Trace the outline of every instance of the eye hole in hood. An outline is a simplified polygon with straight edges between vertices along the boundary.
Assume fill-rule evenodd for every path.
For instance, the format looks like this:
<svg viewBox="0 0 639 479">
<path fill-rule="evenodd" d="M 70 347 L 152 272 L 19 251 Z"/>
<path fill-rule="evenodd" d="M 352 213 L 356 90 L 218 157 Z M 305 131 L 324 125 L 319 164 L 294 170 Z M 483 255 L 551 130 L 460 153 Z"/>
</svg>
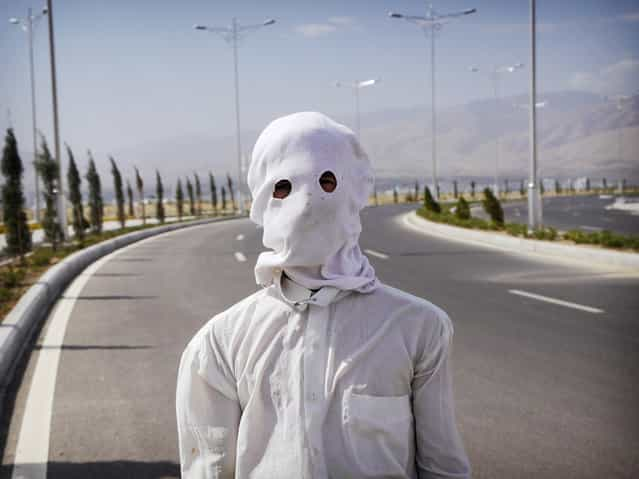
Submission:
<svg viewBox="0 0 639 479">
<path fill-rule="evenodd" d="M 325 171 L 321 176 L 319 180 L 319 184 L 324 191 L 331 193 L 336 189 L 337 185 L 337 181 L 335 175 L 330 171 Z"/>
<path fill-rule="evenodd" d="M 291 182 L 287 179 L 283 179 L 278 181 L 274 186 L 273 197 L 279 199 L 283 199 L 287 197 L 290 193 L 292 188 Z"/>
</svg>

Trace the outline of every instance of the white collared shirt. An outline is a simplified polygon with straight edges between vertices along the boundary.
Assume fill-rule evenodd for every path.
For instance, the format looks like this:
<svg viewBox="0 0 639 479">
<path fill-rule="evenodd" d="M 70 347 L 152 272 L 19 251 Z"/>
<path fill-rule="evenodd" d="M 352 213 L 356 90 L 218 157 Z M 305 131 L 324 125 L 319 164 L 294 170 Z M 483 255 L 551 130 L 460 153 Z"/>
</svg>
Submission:
<svg viewBox="0 0 639 479">
<path fill-rule="evenodd" d="M 470 467 L 455 422 L 448 354 L 454 328 L 445 312 L 426 301 L 383 284 L 369 295 L 325 287 L 314 293 L 285 278 L 245 299 L 209 321 L 192 339 L 181 358 L 177 387 L 177 414 L 182 477 L 186 479 L 249 478 L 267 479 L 306 478 L 470 478 Z"/>
</svg>

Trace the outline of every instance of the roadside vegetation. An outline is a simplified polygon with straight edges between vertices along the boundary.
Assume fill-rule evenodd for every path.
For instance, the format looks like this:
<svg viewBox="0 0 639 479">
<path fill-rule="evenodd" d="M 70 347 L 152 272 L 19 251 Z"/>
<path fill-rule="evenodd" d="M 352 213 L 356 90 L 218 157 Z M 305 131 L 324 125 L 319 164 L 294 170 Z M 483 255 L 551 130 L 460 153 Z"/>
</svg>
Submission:
<svg viewBox="0 0 639 479">
<path fill-rule="evenodd" d="M 500 202 L 488 187 L 483 192 L 482 206 L 491 219 L 487 220 L 472 217 L 468 203 L 461 195 L 456 203 L 439 203 L 434 200 L 427 186 L 424 191 L 424 201 L 422 207 L 416 212 L 426 219 L 437 222 L 465 228 L 502 232 L 516 237 L 552 241 L 565 241 L 580 244 L 597 245 L 602 247 L 625 250 L 639 251 L 639 237 L 622 235 L 608 231 L 592 232 L 584 232 L 577 230 L 572 230 L 565 232 L 560 232 L 551 227 L 543 227 L 530 231 L 526 225 L 515 223 L 505 223 Z"/>
<path fill-rule="evenodd" d="M 42 191 L 45 207 L 41 213 L 41 223 L 28 223 L 29 212 L 26 207 L 22 181 L 23 167 L 16 138 L 12 129 L 7 129 L 0 167 L 4 178 L 1 194 L 2 222 L 0 226 L 0 234 L 5 234 L 6 246 L 0 256 L 0 322 L 19 300 L 23 293 L 50 267 L 76 251 L 114 237 L 165 223 L 167 216 L 173 221 L 178 214 L 180 219 L 188 221 L 205 217 L 233 215 L 239 206 L 234 202 L 233 187 L 230 175 L 225 179 L 232 199 L 227 202 L 225 188 L 221 190 L 222 203 L 218 206 L 218 192 L 213 174 L 209 171 L 210 201 L 203 201 L 202 185 L 197 174 L 185 179 L 191 216 L 182 219 L 184 197 L 180 188 L 180 197 L 176 201 L 164 199 L 164 189 L 160 172 L 155 170 L 155 197 L 144 197 L 144 180 L 138 168 L 133 169 L 132 181 L 124 177 L 113 157 L 108 157 L 115 195 L 115 205 L 106 205 L 103 196 L 101 179 L 91 151 L 87 151 L 87 168 L 84 177 L 80 173 L 77 162 L 70 145 L 65 145 L 68 158 L 66 176 L 66 196 L 70 207 L 65 211 L 68 223 L 74 230 L 70 239 L 65 240 L 58 216 L 58 187 L 61 172 L 49 149 L 45 138 L 41 135 L 35 168 L 43 187 Z M 32 242 L 32 232 L 39 229 L 44 231 L 44 241 L 38 245 Z M 104 230 L 105 221 L 118 221 L 119 229 Z M 87 187 L 87 202 L 83 204 L 82 183 L 85 178 Z M 127 220 L 141 220 L 143 224 L 127 226 Z M 138 193 L 137 205 L 134 200 L 133 183 Z M 152 224 L 146 220 L 156 218 Z"/>
</svg>

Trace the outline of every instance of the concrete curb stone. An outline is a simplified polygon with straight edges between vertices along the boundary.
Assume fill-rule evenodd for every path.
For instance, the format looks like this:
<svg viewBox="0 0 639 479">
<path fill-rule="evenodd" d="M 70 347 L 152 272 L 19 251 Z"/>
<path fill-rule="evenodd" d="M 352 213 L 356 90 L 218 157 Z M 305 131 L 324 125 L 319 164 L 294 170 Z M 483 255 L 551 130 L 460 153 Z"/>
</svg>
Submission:
<svg viewBox="0 0 639 479">
<path fill-rule="evenodd" d="M 639 272 L 639 254 L 628 252 L 610 250 L 582 245 L 571 245 L 539 240 L 514 237 L 502 234 L 464 228 L 433 222 L 418 215 L 415 210 L 402 216 L 404 221 L 411 226 L 424 232 L 446 237 L 458 241 L 477 243 L 502 249 L 522 253 L 535 253 L 558 258 L 575 260 L 586 263 L 593 263 L 609 267 L 613 266 L 625 270 Z"/>
<path fill-rule="evenodd" d="M 81 250 L 67 257 L 59 263 L 48 269 L 31 288 L 30 287 L 0 325 L 0 393 L 11 382 L 16 366 L 37 326 L 44 320 L 55 302 L 69 284 L 88 266 L 99 258 L 125 246 L 147 238 L 179 229 L 216 222 L 241 218 L 241 215 L 227 218 L 212 218 L 184 223 L 171 224 L 129 233 L 97 244 Z"/>
</svg>

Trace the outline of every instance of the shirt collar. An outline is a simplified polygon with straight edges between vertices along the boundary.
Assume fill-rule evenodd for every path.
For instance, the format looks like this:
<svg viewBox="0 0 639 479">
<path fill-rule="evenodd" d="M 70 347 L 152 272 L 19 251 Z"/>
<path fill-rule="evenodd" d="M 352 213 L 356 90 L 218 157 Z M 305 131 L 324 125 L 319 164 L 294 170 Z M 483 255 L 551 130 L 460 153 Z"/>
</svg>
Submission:
<svg viewBox="0 0 639 479">
<path fill-rule="evenodd" d="M 346 291 L 330 286 L 323 287 L 315 292 L 303 286 L 284 275 L 281 269 L 275 270 L 275 284 L 278 292 L 285 301 L 299 310 L 303 311 L 311 304 L 323 307 L 347 295 L 351 291 Z"/>
</svg>

